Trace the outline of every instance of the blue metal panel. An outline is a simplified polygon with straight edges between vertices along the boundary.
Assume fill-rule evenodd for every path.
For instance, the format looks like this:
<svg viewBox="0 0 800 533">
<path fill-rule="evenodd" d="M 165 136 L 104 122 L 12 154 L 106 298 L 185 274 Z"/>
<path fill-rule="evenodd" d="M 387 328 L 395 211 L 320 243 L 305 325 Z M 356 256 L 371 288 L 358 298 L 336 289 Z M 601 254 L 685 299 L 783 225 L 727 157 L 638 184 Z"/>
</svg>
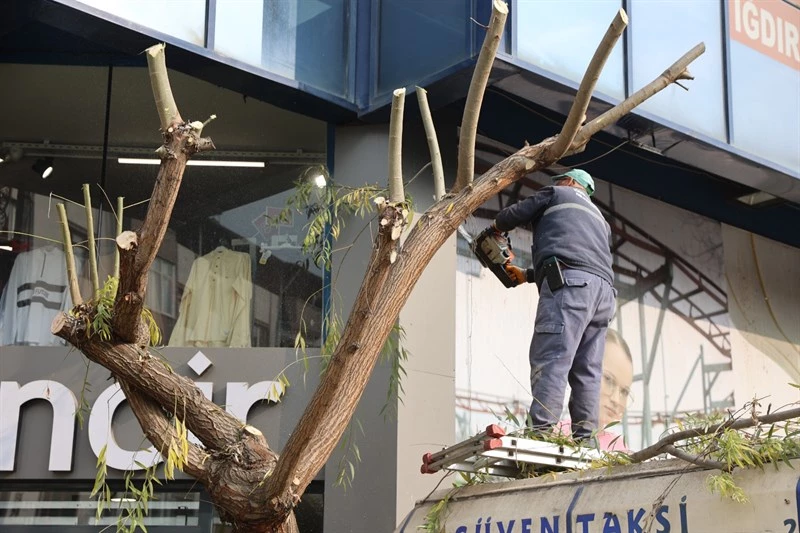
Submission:
<svg viewBox="0 0 800 533">
<path fill-rule="evenodd" d="M 354 82 L 355 92 L 355 102 L 360 109 L 368 106 L 372 84 L 372 75 L 374 62 L 376 58 L 373 54 L 373 10 L 374 0 L 357 2 L 354 11 L 355 15 L 355 47 L 354 68 L 355 78 Z"/>
<path fill-rule="evenodd" d="M 470 20 L 474 12 L 472 1 L 456 0 L 438 0 L 434 2 L 423 0 L 379 0 L 379 15 L 376 28 L 377 32 L 378 67 L 375 73 L 377 86 L 371 101 L 390 93 L 393 89 L 418 84 L 418 80 L 439 72 L 472 56 L 473 24 Z"/>
<path fill-rule="evenodd" d="M 29 20 L 16 32 L 3 36 L 0 61 L 50 64 L 115 65 L 145 65 L 145 60 L 140 51 L 158 42 L 170 44 L 169 57 L 170 68 L 302 114 L 337 123 L 349 121 L 356 117 L 356 104 L 297 81 L 278 76 L 261 68 L 219 55 L 209 50 L 124 20 L 71 0 L 39 0 L 31 11 L 36 20 Z M 25 43 L 48 43 L 29 52 L 30 48 L 21 46 Z"/>
</svg>

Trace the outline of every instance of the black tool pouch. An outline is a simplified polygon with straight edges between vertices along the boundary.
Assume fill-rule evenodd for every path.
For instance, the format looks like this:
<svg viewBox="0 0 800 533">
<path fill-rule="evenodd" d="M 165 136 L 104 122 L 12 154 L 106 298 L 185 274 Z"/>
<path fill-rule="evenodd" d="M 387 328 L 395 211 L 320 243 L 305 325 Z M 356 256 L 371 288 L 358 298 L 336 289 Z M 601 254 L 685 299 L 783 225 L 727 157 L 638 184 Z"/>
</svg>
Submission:
<svg viewBox="0 0 800 533">
<path fill-rule="evenodd" d="M 565 283 L 559 262 L 557 257 L 551 257 L 544 261 L 541 268 L 542 272 L 542 280 L 546 279 L 551 293 L 563 287 Z"/>
</svg>

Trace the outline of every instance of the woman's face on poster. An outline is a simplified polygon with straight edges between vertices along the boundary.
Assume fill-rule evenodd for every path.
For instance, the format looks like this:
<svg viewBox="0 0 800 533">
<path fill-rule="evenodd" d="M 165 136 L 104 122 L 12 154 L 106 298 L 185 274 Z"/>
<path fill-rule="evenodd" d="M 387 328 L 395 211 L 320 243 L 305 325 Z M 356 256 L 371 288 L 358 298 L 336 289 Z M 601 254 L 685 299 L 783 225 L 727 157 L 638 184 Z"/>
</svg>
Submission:
<svg viewBox="0 0 800 533">
<path fill-rule="evenodd" d="M 615 342 L 610 340 L 606 342 L 603 364 L 603 377 L 601 385 L 599 423 L 601 429 L 613 422 L 621 420 L 628 404 L 630 397 L 630 389 L 633 379 L 633 365 L 623 348 Z"/>
</svg>

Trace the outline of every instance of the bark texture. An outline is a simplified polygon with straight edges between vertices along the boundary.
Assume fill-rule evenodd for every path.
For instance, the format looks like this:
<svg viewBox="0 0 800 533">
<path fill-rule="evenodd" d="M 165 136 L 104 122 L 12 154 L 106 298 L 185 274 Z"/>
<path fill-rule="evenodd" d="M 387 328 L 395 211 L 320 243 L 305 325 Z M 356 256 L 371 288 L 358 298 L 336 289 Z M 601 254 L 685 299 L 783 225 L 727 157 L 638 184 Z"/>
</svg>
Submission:
<svg viewBox="0 0 800 533">
<path fill-rule="evenodd" d="M 235 531 L 243 533 L 298 533 L 292 509 L 300 499 L 298 492 L 285 504 L 267 499 L 266 483 L 275 468 L 278 458 L 260 431 L 243 423 L 206 398 L 193 382 L 174 373 L 171 368 L 148 352 L 150 338 L 149 327 L 142 318 L 148 271 L 157 254 L 166 232 L 188 159 L 197 153 L 214 148 L 212 140 L 201 136 L 204 123 L 183 121 L 174 100 L 167 75 L 163 44 L 146 50 L 154 96 L 161 126 L 163 145 L 156 151 L 162 160 L 144 221 L 138 230 L 121 232 L 116 239 L 120 259 L 119 282 L 111 319 L 111 339 L 103 340 L 97 332 L 88 329 L 97 315 L 97 300 L 81 303 L 80 294 L 72 294 L 78 304 L 69 314 L 58 315 L 51 326 L 52 333 L 66 340 L 85 354 L 90 360 L 107 368 L 119 383 L 148 440 L 164 455 L 181 442 L 172 420 L 176 416 L 202 443 L 202 447 L 189 442 L 184 471 L 206 487 L 222 519 L 234 525 Z M 70 238 L 65 234 L 65 247 L 71 252 Z M 68 228 L 65 213 L 61 222 Z M 70 279 L 71 289 L 74 275 L 74 267 Z"/>
</svg>

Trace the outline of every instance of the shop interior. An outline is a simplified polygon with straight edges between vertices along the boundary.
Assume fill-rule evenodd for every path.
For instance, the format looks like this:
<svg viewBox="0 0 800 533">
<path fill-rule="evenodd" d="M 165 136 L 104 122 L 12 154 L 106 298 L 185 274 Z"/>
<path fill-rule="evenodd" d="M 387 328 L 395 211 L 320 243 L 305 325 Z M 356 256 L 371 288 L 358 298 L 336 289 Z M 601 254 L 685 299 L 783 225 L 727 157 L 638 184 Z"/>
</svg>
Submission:
<svg viewBox="0 0 800 533">
<path fill-rule="evenodd" d="M 319 346 L 322 326 L 322 270 L 300 251 L 308 213 L 294 212 L 287 223 L 276 224 L 269 219 L 284 207 L 298 179 L 309 176 L 309 168 L 325 169 L 326 123 L 292 113 L 177 72 L 169 73 L 176 101 L 184 119 L 205 121 L 213 114 L 218 117 L 203 132 L 214 140 L 217 150 L 196 157 L 186 171 L 164 243 L 150 272 L 146 305 L 153 311 L 167 346 L 252 347 L 291 347 L 302 322 L 308 346 Z M 66 203 L 84 299 L 92 297 L 87 258 L 83 184 L 89 183 L 97 245 L 100 285 L 113 273 L 118 197 L 124 198 L 123 229 L 136 229 L 145 215 L 159 168 L 154 151 L 160 144 L 158 120 L 146 69 L 139 67 L 93 67 L 0 64 L 3 79 L 15 81 L 0 87 L 0 95 L 6 103 L 0 137 L 0 285 L 3 296 L 0 312 L 0 345 L 58 345 L 59 340 L 48 333 L 53 315 L 70 307 L 56 204 Z"/>
</svg>

